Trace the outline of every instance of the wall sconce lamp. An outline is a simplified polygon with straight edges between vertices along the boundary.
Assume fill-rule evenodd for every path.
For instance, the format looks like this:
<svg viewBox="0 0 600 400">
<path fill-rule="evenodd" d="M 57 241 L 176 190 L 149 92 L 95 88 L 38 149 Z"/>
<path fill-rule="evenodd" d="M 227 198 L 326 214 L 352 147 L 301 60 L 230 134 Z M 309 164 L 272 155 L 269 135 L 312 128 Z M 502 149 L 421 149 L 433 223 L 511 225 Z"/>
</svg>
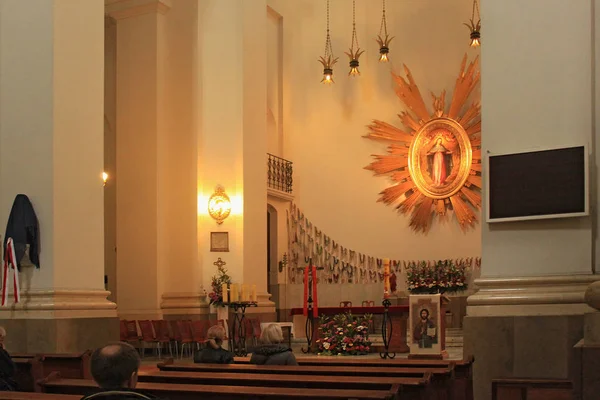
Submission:
<svg viewBox="0 0 600 400">
<path fill-rule="evenodd" d="M 279 270 L 280 274 L 283 270 L 283 269 L 287 267 L 287 253 L 284 253 L 283 258 L 283 260 L 278 263 Z"/>
<path fill-rule="evenodd" d="M 103 187 L 104 186 L 106 186 L 107 181 L 109 177 L 108 173 L 104 172 L 102 172 Z"/>
<path fill-rule="evenodd" d="M 212 218 L 216 220 L 217 224 L 222 224 L 225 219 L 230 215 L 231 211 L 231 202 L 229 197 L 225 192 L 223 187 L 217 186 L 214 193 L 210 197 L 208 203 L 208 210 L 209 214 Z"/>
</svg>

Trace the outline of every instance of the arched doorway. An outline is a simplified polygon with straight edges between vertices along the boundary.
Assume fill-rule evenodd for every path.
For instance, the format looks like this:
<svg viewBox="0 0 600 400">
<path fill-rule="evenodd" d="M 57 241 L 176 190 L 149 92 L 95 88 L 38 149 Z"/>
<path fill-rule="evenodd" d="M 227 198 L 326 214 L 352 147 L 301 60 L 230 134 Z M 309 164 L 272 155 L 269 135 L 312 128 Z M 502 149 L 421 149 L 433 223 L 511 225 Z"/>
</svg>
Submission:
<svg viewBox="0 0 600 400">
<path fill-rule="evenodd" d="M 267 285 L 268 289 L 271 294 L 271 299 L 275 304 L 276 311 L 278 314 L 279 306 L 279 297 L 278 274 L 278 214 L 276 208 L 269 204 L 267 206 L 267 262 Z"/>
</svg>

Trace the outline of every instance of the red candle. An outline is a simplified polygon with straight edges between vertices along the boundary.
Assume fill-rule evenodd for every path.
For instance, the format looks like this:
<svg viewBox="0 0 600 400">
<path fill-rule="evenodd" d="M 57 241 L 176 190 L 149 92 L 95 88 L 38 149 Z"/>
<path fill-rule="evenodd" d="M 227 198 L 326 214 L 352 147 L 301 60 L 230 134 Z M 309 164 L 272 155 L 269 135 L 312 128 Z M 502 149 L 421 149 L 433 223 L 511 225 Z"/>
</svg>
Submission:
<svg viewBox="0 0 600 400">
<path fill-rule="evenodd" d="M 309 275 L 309 267 L 307 266 L 304 271 L 304 289 L 303 310 L 303 314 L 304 316 L 308 316 L 308 287 L 309 283 L 308 279 Z"/>
<path fill-rule="evenodd" d="M 317 270 L 316 266 L 312 266 L 312 283 L 313 283 L 312 287 L 313 309 L 313 315 L 314 317 L 318 317 L 318 309 L 317 288 Z"/>
</svg>

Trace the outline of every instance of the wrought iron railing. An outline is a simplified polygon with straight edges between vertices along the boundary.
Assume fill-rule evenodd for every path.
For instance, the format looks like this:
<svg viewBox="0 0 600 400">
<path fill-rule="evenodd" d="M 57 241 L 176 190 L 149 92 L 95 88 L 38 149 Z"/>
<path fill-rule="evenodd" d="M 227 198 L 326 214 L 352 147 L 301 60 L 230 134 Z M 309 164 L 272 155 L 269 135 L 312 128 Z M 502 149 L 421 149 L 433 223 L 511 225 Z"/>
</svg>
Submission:
<svg viewBox="0 0 600 400">
<path fill-rule="evenodd" d="M 288 193 L 292 193 L 293 177 L 293 163 L 289 161 L 268 153 L 268 187 Z"/>
</svg>

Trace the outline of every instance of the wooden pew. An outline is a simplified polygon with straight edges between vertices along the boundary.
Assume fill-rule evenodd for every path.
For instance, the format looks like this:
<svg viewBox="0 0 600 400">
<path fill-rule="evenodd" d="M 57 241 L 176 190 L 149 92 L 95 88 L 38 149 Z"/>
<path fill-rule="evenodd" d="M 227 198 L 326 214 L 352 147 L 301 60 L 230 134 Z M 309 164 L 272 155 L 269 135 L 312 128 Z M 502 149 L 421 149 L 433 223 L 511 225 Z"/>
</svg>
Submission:
<svg viewBox="0 0 600 400">
<path fill-rule="evenodd" d="M 174 364 L 171 360 L 157 364 L 159 371 L 209 373 L 264 374 L 268 376 L 281 375 L 290 375 L 302 376 L 306 379 L 312 379 L 318 376 L 341 377 L 351 377 L 355 379 L 384 377 L 389 379 L 396 378 L 422 378 L 427 375 L 431 375 L 431 387 L 420 388 L 416 391 L 422 392 L 426 391 L 429 395 L 428 399 L 447 399 L 464 400 L 464 396 L 453 397 L 454 386 L 453 367 L 449 366 L 433 368 L 377 368 L 373 367 L 365 368 L 355 367 L 323 366 L 271 366 L 244 364 Z"/>
<path fill-rule="evenodd" d="M 300 388 L 333 389 L 370 390 L 388 391 L 398 394 L 402 393 L 402 399 L 412 398 L 416 399 L 423 398 L 430 399 L 433 392 L 429 383 L 431 379 L 431 373 L 425 373 L 418 377 L 377 377 L 313 375 L 315 376 L 284 374 L 237 373 L 201 372 L 193 372 L 162 371 L 158 372 L 143 372 L 138 375 L 139 382 L 209 385 L 250 386 Z"/>
<path fill-rule="evenodd" d="M 38 393 L 12 392 L 0 392 L 0 400 L 80 400 L 82 396 L 78 395 L 54 394 L 42 393 Z"/>
<path fill-rule="evenodd" d="M 11 356 L 17 367 L 15 379 L 19 385 L 19 390 L 29 392 L 35 390 L 35 382 L 47 376 L 53 372 L 59 372 L 62 377 L 77 379 L 91 379 L 90 363 L 91 351 L 87 351 L 82 353 L 68 354 L 39 354 L 17 353 L 11 355 Z"/>
<path fill-rule="evenodd" d="M 212 385 L 175 384 L 152 383 L 138 383 L 136 390 L 155 396 L 172 400 L 193 400 L 197 399 L 210 400 L 219 400 L 228 399 L 232 400 L 267 399 L 324 400 L 339 400 L 344 399 L 367 400 L 392 400 L 396 398 L 393 390 L 363 390 L 292 388 L 276 387 L 236 386 Z M 52 374 L 47 379 L 38 382 L 44 393 L 76 394 L 82 396 L 101 391 L 92 380 L 60 378 L 58 374 Z"/>
<path fill-rule="evenodd" d="M 492 400 L 574 400 L 572 382 L 568 380 L 554 379 L 539 379 L 517 378 L 492 379 Z"/>
<path fill-rule="evenodd" d="M 370 358 L 326 357 L 319 356 L 317 357 L 298 357 L 297 360 L 301 366 L 344 366 L 349 367 L 356 366 L 381 368 L 388 367 L 399 368 L 397 367 L 410 368 L 434 368 L 454 365 L 454 376 L 455 378 L 453 398 L 458 399 L 473 400 L 472 377 L 472 371 L 474 360 L 473 356 L 462 360 L 426 360 L 399 358 L 391 360 L 382 360 L 374 358 Z M 234 357 L 235 363 L 245 364 L 249 364 L 250 357 Z"/>
<path fill-rule="evenodd" d="M 36 376 L 38 379 L 44 376 L 40 374 L 39 367 L 39 363 L 36 364 L 35 358 L 28 357 L 24 358 L 20 357 L 12 357 L 14 364 L 15 362 L 16 370 L 13 378 L 18 386 L 18 390 L 22 392 L 33 392 L 35 389 Z"/>
</svg>

